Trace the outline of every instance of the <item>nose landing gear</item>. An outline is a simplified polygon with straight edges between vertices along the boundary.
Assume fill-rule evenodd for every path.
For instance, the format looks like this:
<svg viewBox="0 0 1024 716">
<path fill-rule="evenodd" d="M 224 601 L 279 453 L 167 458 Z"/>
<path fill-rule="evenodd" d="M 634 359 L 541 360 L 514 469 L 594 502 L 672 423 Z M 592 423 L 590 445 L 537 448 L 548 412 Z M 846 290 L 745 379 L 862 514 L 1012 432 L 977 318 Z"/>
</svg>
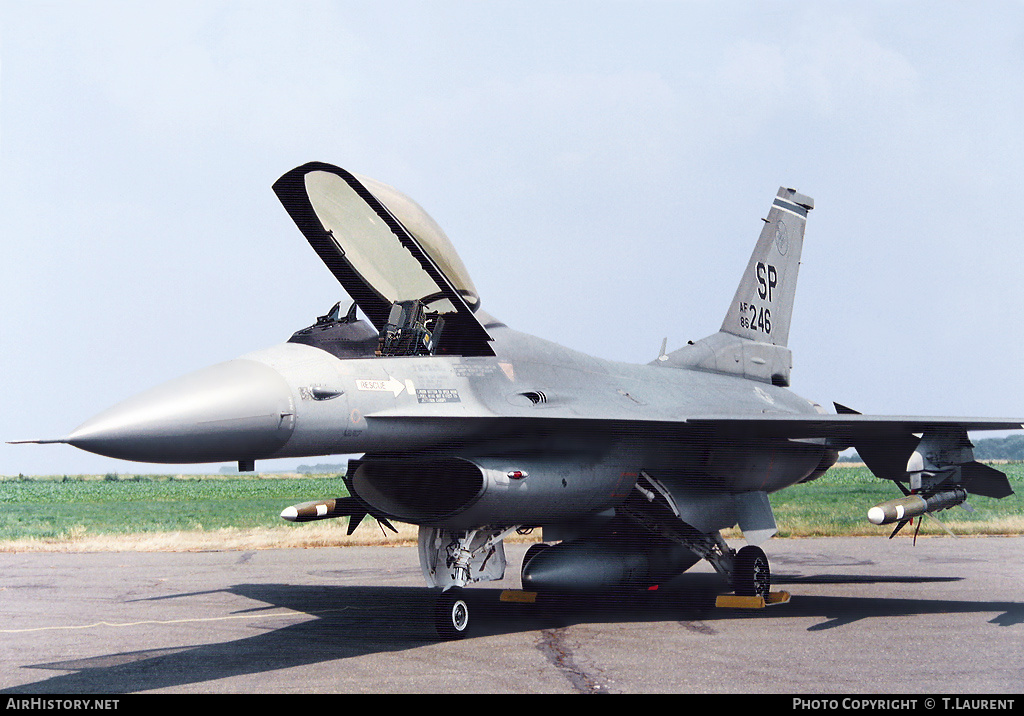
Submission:
<svg viewBox="0 0 1024 716">
<path fill-rule="evenodd" d="M 434 614 L 435 629 L 439 637 L 445 640 L 462 639 L 465 635 L 470 623 L 470 612 L 469 605 L 465 597 L 464 590 L 458 587 L 453 587 L 442 591 L 435 603 Z"/>
</svg>

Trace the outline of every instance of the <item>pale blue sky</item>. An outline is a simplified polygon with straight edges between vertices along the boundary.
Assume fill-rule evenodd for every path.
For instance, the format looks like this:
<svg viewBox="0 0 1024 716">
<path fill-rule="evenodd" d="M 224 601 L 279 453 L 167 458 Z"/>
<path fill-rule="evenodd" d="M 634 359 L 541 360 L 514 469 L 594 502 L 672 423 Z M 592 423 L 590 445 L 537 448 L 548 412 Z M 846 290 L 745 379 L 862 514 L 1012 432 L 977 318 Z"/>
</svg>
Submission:
<svg viewBox="0 0 1024 716">
<path fill-rule="evenodd" d="M 474 279 L 488 311 L 516 328 L 610 359 L 647 363 L 668 335 L 670 349 L 717 331 L 776 189 L 785 184 L 813 197 L 791 335 L 794 391 L 828 406 L 833 399 L 869 413 L 1004 417 L 1024 415 L 1021 217 L 1024 211 L 1024 10 L 1022 2 L 736 2 L 417 2 L 179 2 L 160 8 L 137 2 L 0 3 L 0 439 L 58 437 L 113 403 L 172 377 L 287 339 L 344 295 L 279 205 L 269 187 L 284 171 L 310 160 L 326 161 L 391 184 L 413 197 L 445 228 Z M 59 446 L 0 446 L 0 474 L 157 471 Z"/>
</svg>

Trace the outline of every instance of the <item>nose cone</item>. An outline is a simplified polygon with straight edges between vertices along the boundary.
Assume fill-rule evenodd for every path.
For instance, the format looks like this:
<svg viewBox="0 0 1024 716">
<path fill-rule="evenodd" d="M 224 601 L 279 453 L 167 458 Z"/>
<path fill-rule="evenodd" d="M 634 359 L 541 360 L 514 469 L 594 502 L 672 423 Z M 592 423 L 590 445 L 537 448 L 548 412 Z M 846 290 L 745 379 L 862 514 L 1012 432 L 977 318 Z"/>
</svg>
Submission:
<svg viewBox="0 0 1024 716">
<path fill-rule="evenodd" d="M 294 405 L 289 385 L 277 371 L 258 361 L 237 359 L 209 367 L 163 384 L 120 403 L 85 422 L 66 437 L 66 442 L 89 452 L 126 460 L 162 463 L 193 463 L 231 461 L 267 457 L 283 446 L 291 435 L 294 425 Z"/>
</svg>

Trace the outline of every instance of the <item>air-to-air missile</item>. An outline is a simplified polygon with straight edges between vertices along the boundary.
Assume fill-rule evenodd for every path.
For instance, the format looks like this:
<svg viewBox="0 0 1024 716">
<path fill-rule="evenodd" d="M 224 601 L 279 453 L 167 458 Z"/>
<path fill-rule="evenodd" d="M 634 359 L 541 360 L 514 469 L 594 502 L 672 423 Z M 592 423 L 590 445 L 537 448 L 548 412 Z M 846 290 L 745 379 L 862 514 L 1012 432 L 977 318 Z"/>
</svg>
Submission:
<svg viewBox="0 0 1024 716">
<path fill-rule="evenodd" d="M 280 514 L 281 518 L 291 522 L 305 522 L 351 515 L 351 507 L 337 498 L 332 499 L 312 501 L 287 507 Z"/>
<path fill-rule="evenodd" d="M 967 491 L 960 487 L 955 487 L 949 490 L 940 491 L 926 497 L 914 494 L 885 502 L 870 508 L 867 514 L 868 520 L 874 524 L 881 525 L 887 524 L 950 508 L 962 503 L 967 499 Z"/>
<path fill-rule="evenodd" d="M 359 498 L 352 496 L 338 498 L 324 499 L 302 503 L 285 508 L 279 516 L 290 522 L 303 522 L 342 517 L 349 517 L 349 523 L 347 533 L 351 535 L 360 522 L 369 514 L 374 517 L 384 526 L 397 533 L 397 529 L 384 516 L 371 509 Z"/>
</svg>

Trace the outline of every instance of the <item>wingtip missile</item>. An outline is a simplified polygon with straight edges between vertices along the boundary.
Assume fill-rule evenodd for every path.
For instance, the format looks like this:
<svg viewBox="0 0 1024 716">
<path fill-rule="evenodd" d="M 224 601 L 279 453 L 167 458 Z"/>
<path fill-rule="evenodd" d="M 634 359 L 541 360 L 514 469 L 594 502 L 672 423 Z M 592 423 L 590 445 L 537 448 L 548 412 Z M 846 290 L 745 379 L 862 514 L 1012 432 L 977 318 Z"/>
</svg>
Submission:
<svg viewBox="0 0 1024 716">
<path fill-rule="evenodd" d="M 921 495 L 913 494 L 900 498 L 881 503 L 869 509 L 867 515 L 869 521 L 874 524 L 881 525 L 889 524 L 900 521 L 905 521 L 917 516 L 950 508 L 964 502 L 967 498 L 967 492 L 961 487 L 954 487 L 953 489 L 941 491 L 926 497 Z"/>
</svg>

